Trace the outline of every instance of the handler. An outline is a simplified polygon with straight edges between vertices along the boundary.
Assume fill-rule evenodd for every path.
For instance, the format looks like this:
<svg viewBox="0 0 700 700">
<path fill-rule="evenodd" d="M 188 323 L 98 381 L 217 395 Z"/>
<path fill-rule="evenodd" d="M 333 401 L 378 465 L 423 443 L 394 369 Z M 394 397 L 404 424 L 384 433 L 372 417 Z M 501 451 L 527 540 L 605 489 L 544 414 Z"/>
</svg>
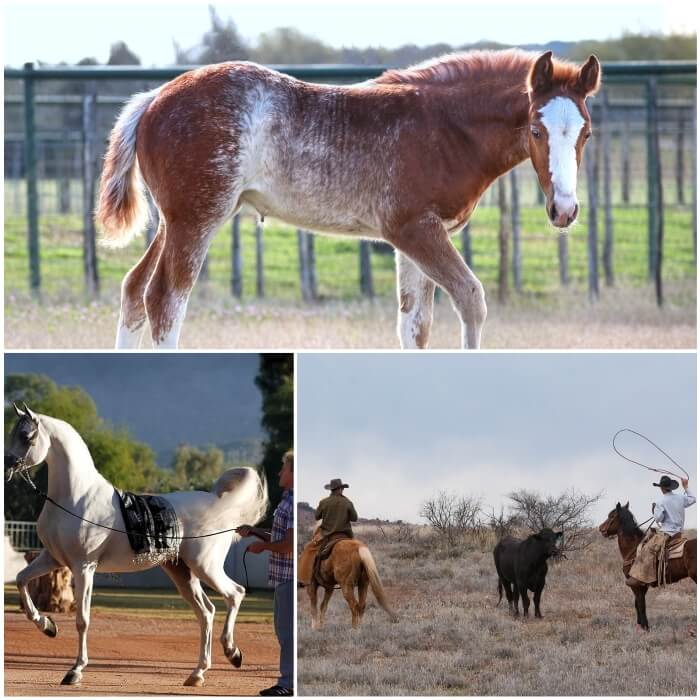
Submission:
<svg viewBox="0 0 700 700">
<path fill-rule="evenodd" d="M 359 519 L 353 504 L 343 493 L 344 489 L 349 488 L 348 484 L 343 483 L 342 479 L 333 479 L 323 487 L 332 493 L 320 502 L 315 512 L 315 518 L 321 522 L 314 532 L 311 541 L 307 544 L 300 557 L 298 568 L 298 580 L 303 585 L 309 585 L 313 574 L 314 562 L 324 540 L 335 534 L 344 534 L 353 539 L 352 523 Z"/>
<path fill-rule="evenodd" d="M 293 581 L 294 499 L 293 495 L 294 475 L 294 462 L 293 451 L 289 450 L 284 455 L 278 484 L 284 489 L 281 501 L 274 512 L 271 532 L 244 524 L 235 531 L 244 537 L 252 535 L 263 541 L 250 543 L 245 551 L 255 554 L 270 550 L 268 577 L 270 582 L 274 585 L 274 621 L 275 631 L 280 647 L 280 676 L 276 685 L 259 692 L 260 696 L 290 696 L 294 695 L 293 686 L 294 641 L 293 632 Z"/>
<path fill-rule="evenodd" d="M 689 479 L 681 479 L 685 495 L 674 494 L 680 483 L 664 474 L 658 483 L 653 483 L 653 486 L 660 488 L 662 495 L 658 503 L 652 503 L 652 509 L 653 517 L 659 527 L 655 531 L 651 530 L 645 539 L 626 580 L 628 586 L 638 586 L 653 583 L 657 580 L 657 562 L 659 557 L 664 555 L 665 548 L 669 540 L 683 531 L 685 519 L 685 509 L 696 503 L 696 498 L 689 488 Z"/>
</svg>

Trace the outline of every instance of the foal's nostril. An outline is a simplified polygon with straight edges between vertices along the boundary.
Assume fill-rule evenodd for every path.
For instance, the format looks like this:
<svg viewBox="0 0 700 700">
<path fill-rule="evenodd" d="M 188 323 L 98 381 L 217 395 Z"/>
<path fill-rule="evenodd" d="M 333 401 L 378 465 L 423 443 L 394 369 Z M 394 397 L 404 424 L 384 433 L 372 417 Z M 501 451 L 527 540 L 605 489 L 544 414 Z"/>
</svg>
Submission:
<svg viewBox="0 0 700 700">
<path fill-rule="evenodd" d="M 576 219 L 578 215 L 579 211 L 579 205 L 577 204 L 576 203 L 572 217 L 572 221 Z"/>
<path fill-rule="evenodd" d="M 550 220 L 553 221 L 557 218 L 556 217 L 557 213 L 556 206 L 553 202 L 550 207 L 548 212 Z"/>
</svg>

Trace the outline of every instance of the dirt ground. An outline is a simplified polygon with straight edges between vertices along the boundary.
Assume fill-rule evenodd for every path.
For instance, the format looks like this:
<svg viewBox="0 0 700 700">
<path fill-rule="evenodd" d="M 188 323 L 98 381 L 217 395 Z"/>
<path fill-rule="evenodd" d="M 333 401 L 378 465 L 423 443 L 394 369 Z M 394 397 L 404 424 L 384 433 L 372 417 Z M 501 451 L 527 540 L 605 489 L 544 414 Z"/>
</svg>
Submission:
<svg viewBox="0 0 700 700">
<path fill-rule="evenodd" d="M 242 669 L 234 669 L 224 657 L 218 637 L 220 625 L 215 627 L 212 668 L 207 672 L 205 686 L 197 688 L 182 685 L 196 664 L 199 653 L 199 631 L 194 621 L 172 620 L 164 617 L 147 618 L 96 611 L 92 617 L 88 638 L 89 664 L 84 672 L 82 684 L 77 687 L 61 686 L 60 681 L 74 662 L 77 649 L 77 637 L 74 614 L 51 615 L 58 626 L 58 637 L 54 639 L 43 636 L 21 613 L 5 612 L 4 693 L 9 696 L 66 695 L 201 695 L 244 696 L 257 695 L 260 689 L 273 685 L 276 680 L 279 649 L 271 624 L 243 623 L 236 624 L 236 641 L 244 656 Z"/>
<path fill-rule="evenodd" d="M 604 289 L 597 304 L 588 303 L 585 291 L 575 290 L 563 291 L 546 300 L 512 295 L 507 305 L 500 305 L 490 296 L 488 318 L 483 332 L 482 347 L 486 349 L 546 348 L 597 349 L 693 349 L 696 345 L 695 284 L 675 282 L 667 284 L 665 308 L 657 308 L 651 287 Z M 239 303 L 230 298 L 194 294 L 183 327 L 180 347 L 205 349 L 286 348 L 312 349 L 375 348 L 399 349 L 396 331 L 396 301 L 392 298 L 378 298 L 373 301 L 328 301 L 306 304 L 268 300 Z M 56 299 L 40 301 L 31 300 L 25 295 L 9 293 L 6 297 L 5 320 L 5 345 L 7 349 L 113 348 L 118 312 L 118 297 L 104 295 L 101 301 L 89 303 Z M 432 349 L 459 348 L 459 321 L 444 296 L 436 306 L 430 345 Z"/>
</svg>

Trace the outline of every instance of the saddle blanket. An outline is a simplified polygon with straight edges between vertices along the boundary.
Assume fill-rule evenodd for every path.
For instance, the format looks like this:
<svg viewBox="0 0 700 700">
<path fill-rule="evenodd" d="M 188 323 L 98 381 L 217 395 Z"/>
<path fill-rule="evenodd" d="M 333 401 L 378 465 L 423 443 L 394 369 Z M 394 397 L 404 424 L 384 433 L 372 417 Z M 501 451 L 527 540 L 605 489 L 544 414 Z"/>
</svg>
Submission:
<svg viewBox="0 0 700 700">
<path fill-rule="evenodd" d="M 180 524 L 173 507 L 165 498 L 151 495 L 140 495 L 115 489 L 118 496 L 128 538 L 135 555 L 134 562 L 141 563 L 146 561 L 156 564 L 177 560 L 181 538 Z"/>
</svg>

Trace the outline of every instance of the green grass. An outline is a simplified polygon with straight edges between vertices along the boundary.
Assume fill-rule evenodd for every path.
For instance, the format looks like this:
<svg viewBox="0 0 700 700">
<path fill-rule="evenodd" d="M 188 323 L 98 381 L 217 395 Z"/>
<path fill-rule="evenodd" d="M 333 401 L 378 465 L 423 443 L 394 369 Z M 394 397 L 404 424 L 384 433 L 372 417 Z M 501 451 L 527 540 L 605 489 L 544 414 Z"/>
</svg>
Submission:
<svg viewBox="0 0 700 700">
<path fill-rule="evenodd" d="M 75 215 L 46 214 L 40 218 L 40 244 L 42 293 L 53 300 L 74 299 L 83 294 L 81 218 Z M 521 238 L 523 291 L 534 296 L 554 294 L 559 288 L 557 232 L 548 225 L 542 206 L 522 208 Z M 319 295 L 323 298 L 346 299 L 359 297 L 358 240 L 318 235 L 315 239 Z M 618 283 L 629 285 L 647 284 L 647 219 L 645 207 L 616 207 L 614 211 L 614 272 Z M 294 228 L 275 221 L 266 221 L 264 237 L 265 295 L 272 299 L 295 300 L 300 299 L 297 240 Z M 664 277 L 668 280 L 694 279 L 696 272 L 693 248 L 691 209 L 671 206 L 665 208 Z M 498 270 L 498 208 L 483 205 L 475 212 L 471 226 L 474 270 L 487 287 L 496 286 Z M 23 217 L 5 216 L 5 292 L 27 290 L 28 262 L 26 246 L 26 221 Z M 115 294 L 122 278 L 144 251 L 143 239 L 139 238 L 123 250 L 99 249 L 99 270 L 104 290 Z M 229 222 L 214 237 L 209 256 L 209 279 L 205 288 L 223 296 L 230 294 L 231 260 L 231 227 Z M 569 234 L 569 268 L 572 282 L 585 284 L 587 277 L 587 208 L 584 203 L 580 222 Z M 249 300 L 255 297 L 255 262 L 254 221 L 245 216 L 242 224 L 243 278 L 243 297 Z M 393 255 L 375 252 L 372 256 L 375 293 L 380 296 L 394 295 L 395 279 Z M 598 229 L 600 251 L 602 256 L 604 223 L 601 211 Z M 462 245 L 458 236 L 454 243 Z"/>
<path fill-rule="evenodd" d="M 115 612 L 143 617 L 154 617 L 185 618 L 194 616 L 191 607 L 172 589 L 97 588 L 93 591 L 92 609 Z M 243 622 L 268 623 L 272 620 L 273 606 L 273 592 L 266 590 L 253 590 L 246 595 L 238 614 L 237 620 Z M 15 585 L 4 585 L 4 612 L 16 612 L 19 606 L 19 597 Z M 225 604 L 221 596 L 208 592 L 217 609 L 217 619 L 223 619 L 225 611 Z"/>
</svg>

